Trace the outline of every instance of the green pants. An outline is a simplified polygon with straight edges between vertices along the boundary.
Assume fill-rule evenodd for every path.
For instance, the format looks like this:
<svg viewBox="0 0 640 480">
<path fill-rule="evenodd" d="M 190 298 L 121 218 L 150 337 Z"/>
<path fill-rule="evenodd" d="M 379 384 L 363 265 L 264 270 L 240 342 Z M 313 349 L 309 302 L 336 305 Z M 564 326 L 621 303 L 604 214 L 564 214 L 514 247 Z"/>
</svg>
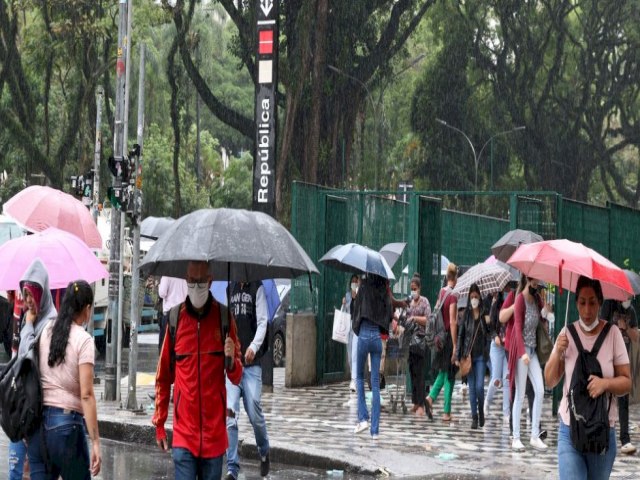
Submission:
<svg viewBox="0 0 640 480">
<path fill-rule="evenodd" d="M 444 414 L 451 414 L 451 401 L 453 392 L 453 388 L 455 380 L 450 380 L 448 372 L 440 370 L 436 379 L 430 391 L 429 395 L 434 402 L 441 391 L 443 384 L 445 389 L 444 396 Z"/>
</svg>

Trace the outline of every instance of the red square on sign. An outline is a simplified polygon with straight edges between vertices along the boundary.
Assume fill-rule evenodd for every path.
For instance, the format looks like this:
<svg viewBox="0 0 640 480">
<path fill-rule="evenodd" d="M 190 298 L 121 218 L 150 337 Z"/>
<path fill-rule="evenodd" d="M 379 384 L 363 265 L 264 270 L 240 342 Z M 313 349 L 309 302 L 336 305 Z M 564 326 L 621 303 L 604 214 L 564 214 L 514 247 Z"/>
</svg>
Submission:
<svg viewBox="0 0 640 480">
<path fill-rule="evenodd" d="M 273 30 L 260 30 L 259 33 L 259 47 L 258 54 L 273 54 Z"/>
</svg>

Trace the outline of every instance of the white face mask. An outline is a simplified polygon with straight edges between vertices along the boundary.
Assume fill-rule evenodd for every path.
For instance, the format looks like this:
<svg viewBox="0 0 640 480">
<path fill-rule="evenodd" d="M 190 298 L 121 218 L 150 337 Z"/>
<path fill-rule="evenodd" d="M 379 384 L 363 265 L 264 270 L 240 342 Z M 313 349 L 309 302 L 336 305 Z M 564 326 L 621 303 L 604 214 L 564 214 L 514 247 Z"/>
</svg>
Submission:
<svg viewBox="0 0 640 480">
<path fill-rule="evenodd" d="M 416 290 L 417 291 L 412 291 L 412 296 L 414 300 L 418 300 L 420 296 L 420 292 Z"/>
<path fill-rule="evenodd" d="M 627 300 L 622 302 L 622 306 L 625 310 L 629 308 L 631 305 L 631 301 L 629 300 Z"/>
<path fill-rule="evenodd" d="M 201 288 L 198 284 L 194 284 L 194 286 L 188 286 L 188 296 L 190 300 L 193 307 L 197 309 L 202 308 L 205 304 L 208 298 L 209 292 L 208 284 Z"/>
<path fill-rule="evenodd" d="M 469 301 L 473 309 L 478 308 L 479 304 L 480 304 L 480 300 L 476 298 L 473 298 Z"/>
<path fill-rule="evenodd" d="M 593 321 L 591 325 L 586 325 L 582 319 L 583 318 L 579 318 L 579 323 L 581 328 L 586 332 L 590 332 L 592 331 L 598 326 L 599 322 L 598 320 Z"/>
<path fill-rule="evenodd" d="M 356 282 L 352 283 L 351 284 L 351 291 L 353 292 L 357 292 L 358 287 L 358 283 L 354 283 Z"/>
</svg>

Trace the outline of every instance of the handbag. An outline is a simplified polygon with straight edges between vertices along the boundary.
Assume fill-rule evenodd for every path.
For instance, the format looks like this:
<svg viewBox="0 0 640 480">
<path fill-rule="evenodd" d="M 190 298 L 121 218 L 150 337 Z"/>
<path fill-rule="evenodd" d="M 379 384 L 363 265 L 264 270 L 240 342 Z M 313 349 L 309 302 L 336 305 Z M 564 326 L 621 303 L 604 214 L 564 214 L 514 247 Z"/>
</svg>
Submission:
<svg viewBox="0 0 640 480">
<path fill-rule="evenodd" d="M 472 363 L 471 352 L 480 327 L 480 322 L 482 322 L 482 319 L 478 319 L 478 325 L 475 332 L 467 354 L 461 359 L 459 363 L 460 363 L 459 370 L 461 377 L 467 376 L 471 369 Z"/>
<path fill-rule="evenodd" d="M 419 357 L 424 357 L 426 352 L 426 348 L 425 333 L 418 328 L 416 328 L 411 337 L 409 345 L 409 349 L 410 353 Z"/>
<path fill-rule="evenodd" d="M 351 322 L 351 315 L 344 310 L 335 309 L 334 314 L 333 326 L 332 335 L 332 340 L 345 344 L 349 343 L 348 342 L 349 331 Z"/>
<path fill-rule="evenodd" d="M 553 343 L 550 337 L 544 328 L 543 324 L 539 321 L 537 326 L 536 333 L 536 352 L 540 365 L 544 364 L 548 361 L 553 348 Z"/>
</svg>

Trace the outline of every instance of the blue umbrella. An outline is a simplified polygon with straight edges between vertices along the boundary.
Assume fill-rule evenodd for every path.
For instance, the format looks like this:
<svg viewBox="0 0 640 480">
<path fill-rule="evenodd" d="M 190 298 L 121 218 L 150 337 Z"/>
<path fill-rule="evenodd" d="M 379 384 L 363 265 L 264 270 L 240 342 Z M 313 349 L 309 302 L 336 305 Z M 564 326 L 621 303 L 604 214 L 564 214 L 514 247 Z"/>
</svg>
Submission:
<svg viewBox="0 0 640 480">
<path fill-rule="evenodd" d="M 326 253 L 319 261 L 329 266 L 340 270 L 349 272 L 358 271 L 362 273 L 371 273 L 389 279 L 396 279 L 387 262 L 381 253 L 355 243 L 350 243 L 343 245 L 337 245 Z"/>
<path fill-rule="evenodd" d="M 271 279 L 262 280 L 262 283 L 267 301 L 268 317 L 269 322 L 272 321 L 281 302 L 275 282 Z M 227 305 L 227 291 L 228 281 L 213 281 L 210 290 L 216 300 L 223 305 Z"/>
</svg>

